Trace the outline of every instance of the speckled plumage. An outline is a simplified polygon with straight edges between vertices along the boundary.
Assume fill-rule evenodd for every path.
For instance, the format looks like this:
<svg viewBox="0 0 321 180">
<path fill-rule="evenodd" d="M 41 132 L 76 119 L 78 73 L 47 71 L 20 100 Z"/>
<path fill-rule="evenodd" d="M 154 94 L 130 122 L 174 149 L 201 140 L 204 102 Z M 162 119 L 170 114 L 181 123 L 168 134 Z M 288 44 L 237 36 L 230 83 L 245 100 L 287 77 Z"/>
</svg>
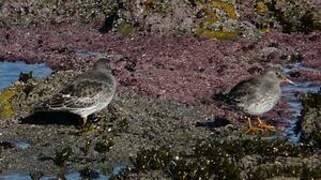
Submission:
<svg viewBox="0 0 321 180">
<path fill-rule="evenodd" d="M 108 65 L 108 60 L 104 59 L 99 59 L 95 64 L 93 69 L 79 75 L 72 81 L 68 83 L 57 93 L 53 95 L 50 99 L 43 103 L 42 103 L 40 107 L 41 111 L 65 111 L 77 114 L 86 119 L 88 115 L 99 111 L 106 107 L 110 102 L 115 94 L 116 88 L 116 81 L 113 75 L 112 75 L 110 67 Z"/>
</svg>

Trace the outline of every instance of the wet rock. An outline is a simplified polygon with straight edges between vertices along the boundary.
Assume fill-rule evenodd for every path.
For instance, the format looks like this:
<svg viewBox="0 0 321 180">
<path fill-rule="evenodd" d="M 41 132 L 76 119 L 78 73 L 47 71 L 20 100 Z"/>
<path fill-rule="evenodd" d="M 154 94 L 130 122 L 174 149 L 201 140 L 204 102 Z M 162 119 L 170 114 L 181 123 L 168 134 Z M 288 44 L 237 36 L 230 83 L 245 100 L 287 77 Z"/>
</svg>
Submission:
<svg viewBox="0 0 321 180">
<path fill-rule="evenodd" d="M 164 178 L 244 179 L 288 177 L 305 178 L 320 178 L 320 165 L 320 136 L 318 124 L 319 114 L 314 101 L 307 101 L 308 107 L 303 114 L 305 134 L 301 144 L 295 145 L 268 137 L 247 136 L 241 127 L 235 126 L 238 122 L 238 115 L 218 107 L 213 100 L 203 101 L 217 91 L 226 91 L 238 82 L 256 75 L 269 62 L 275 63 L 299 61 L 314 67 L 321 67 L 319 59 L 320 33 L 315 31 L 309 35 L 294 33 L 300 31 L 307 33 L 318 28 L 317 16 L 305 3 L 290 1 L 216 1 L 157 1 L 153 0 L 123 1 L 108 1 L 97 2 L 80 0 L 76 2 L 62 1 L 46 1 L 18 3 L 14 1 L 6 1 L 1 4 L 0 26 L 5 27 L 0 32 L 4 38 L 0 40 L 0 59 L 14 59 L 21 58 L 30 63 L 45 61 L 56 70 L 73 69 L 68 71 L 59 71 L 45 79 L 20 84 L 24 89 L 10 98 L 10 106 L 18 120 L 32 114 L 34 105 L 48 98 L 65 83 L 70 81 L 76 75 L 90 67 L 97 56 L 107 53 L 112 59 L 111 64 L 119 82 L 117 97 L 112 103 L 115 108 L 106 108 L 98 114 L 100 121 L 94 123 L 85 131 L 77 129 L 70 123 L 75 117 L 66 120 L 63 116 L 51 118 L 53 123 L 40 123 L 36 121 L 20 124 L 17 120 L 9 121 L 1 119 L 1 133 L 8 138 L 24 137 L 30 139 L 34 146 L 25 151 L 16 151 L 12 153 L 13 148 L 2 148 L 1 153 L 0 171 L 15 169 L 30 170 L 40 170 L 46 174 L 57 174 L 65 164 L 68 168 L 91 167 L 83 171 L 83 176 L 96 176 L 98 171 L 108 174 L 115 164 L 122 162 L 127 165 L 132 163 L 136 166 L 125 175 L 134 179 L 155 177 Z M 225 127 L 211 129 L 196 127 L 196 123 L 210 116 L 224 117 L 233 125 L 219 124 Z M 202 37 L 235 40 L 225 42 L 187 37 L 194 33 Z M 292 35 L 277 32 L 278 28 L 293 33 Z M 41 154 L 46 154 L 47 160 L 41 161 Z M 308 77 L 302 72 L 300 78 Z M 22 28 L 13 25 L 27 25 Z M 114 32 L 118 33 L 123 37 L 115 36 Z M 181 37 L 171 37 L 172 33 Z M 101 27 L 103 34 L 97 31 Z M 61 148 L 67 146 L 73 150 Z M 205 126 L 212 124 L 205 121 Z"/>
<path fill-rule="evenodd" d="M 24 73 L 22 72 L 20 73 L 18 81 L 21 81 L 25 83 L 34 76 L 32 76 L 32 71 L 28 72 L 30 73 Z"/>
<path fill-rule="evenodd" d="M 320 13 L 316 10 L 320 7 L 315 6 L 308 2 L 303 0 L 301 1 L 291 1 L 293 0 L 282 1 L 276 0 L 270 1 L 261 0 L 256 2 L 254 9 L 247 8 L 245 11 L 241 11 L 240 14 L 249 19 L 249 21 L 255 24 L 257 28 L 264 30 L 271 28 L 275 29 L 279 29 L 286 33 L 297 32 L 310 32 L 320 28 Z M 247 1 L 241 3 L 241 7 L 247 5 L 248 1 Z"/>
<path fill-rule="evenodd" d="M 38 180 L 45 175 L 43 172 L 39 171 L 32 171 L 30 174 L 31 179 L 34 180 Z"/>
<path fill-rule="evenodd" d="M 301 73 L 298 71 L 294 72 L 289 73 L 289 76 L 292 77 L 297 78 L 301 76 Z"/>
<path fill-rule="evenodd" d="M 97 115 L 101 120 L 93 124 L 89 131 L 79 131 L 74 127 L 67 124 L 47 124 L 43 125 L 34 123 L 24 124 L 8 123 L 3 132 L 12 137 L 19 131 L 19 136 L 31 138 L 34 147 L 24 154 L 12 155 L 9 149 L 4 149 L 4 164 L 12 163 L 11 159 L 16 158 L 16 167 L 38 169 L 46 173 L 53 173 L 57 172 L 56 168 L 65 166 L 69 167 L 89 166 L 96 171 L 107 164 L 114 165 L 120 161 L 134 164 L 135 168 L 123 176 L 134 176 L 138 172 L 144 174 L 155 173 L 160 177 L 169 176 L 175 178 L 223 178 L 227 179 L 232 178 L 264 177 L 264 178 L 284 176 L 305 177 L 319 177 L 315 173 L 319 167 L 310 166 L 305 171 L 302 164 L 290 166 L 290 163 L 294 163 L 297 158 L 306 157 L 311 161 L 320 162 L 314 155 L 320 148 L 318 144 L 310 143 L 297 146 L 284 141 L 260 138 L 245 135 L 243 131 L 236 126 L 232 128 L 224 127 L 211 131 L 205 128 L 195 127 L 195 123 L 206 117 L 197 107 L 183 105 L 177 102 L 141 96 L 131 91 L 120 91 L 117 98 L 113 101 L 111 106 L 101 112 Z M 25 116 L 28 111 L 32 111 L 31 105 L 48 97 L 55 92 L 55 88 L 59 88 L 64 82 L 69 80 L 80 72 L 71 71 L 58 72 L 43 80 L 36 81 L 35 86 L 27 96 L 23 91 L 11 100 L 18 116 Z M 26 154 L 39 154 L 39 152 L 46 154 L 43 158 L 30 158 L 26 161 Z M 294 169 L 296 173 L 289 173 L 288 169 Z M 307 104 L 317 103 L 310 100 Z M 28 162 L 28 166 L 24 165 L 24 161 Z M 43 163 L 47 166 L 38 166 Z"/>
<path fill-rule="evenodd" d="M 33 143 L 34 147 L 22 152 L 18 151 L 14 156 L 9 149 L 5 149 L 0 153 L 4 158 L 1 164 L 1 169 L 7 169 L 7 164 L 15 164 L 9 167 L 14 167 L 20 169 L 36 169 L 41 171 L 45 174 L 56 174 L 60 167 L 71 167 L 75 168 L 85 165 L 89 165 L 95 169 L 102 170 L 101 167 L 106 167 L 105 162 L 111 166 L 120 161 L 129 162 L 129 155 L 134 154 L 140 147 L 147 147 L 153 144 L 165 144 L 168 142 L 178 147 L 190 141 L 189 136 L 185 129 L 194 126 L 193 119 L 200 119 L 201 115 L 199 110 L 188 108 L 184 105 L 169 101 L 150 99 L 139 95 L 131 91 L 120 92 L 112 105 L 101 112 L 97 115 L 100 121 L 93 123 L 89 131 L 84 131 L 73 126 L 69 123 L 74 117 L 68 120 L 63 116 L 60 117 L 51 115 L 53 123 L 42 123 L 44 118 L 38 118 L 37 121 L 31 121 L 27 123 L 22 123 L 5 121 L 6 125 L 2 126 L 2 133 L 9 137 L 16 137 L 18 133 L 20 137 L 28 137 Z M 17 116 L 21 118 L 29 115 L 33 110 L 33 105 L 49 97 L 66 82 L 80 72 L 65 71 L 63 72 L 57 72 L 45 79 L 34 81 L 35 85 L 27 95 L 23 90 L 19 95 L 14 97 L 12 102 L 15 110 L 17 110 Z M 210 133 L 192 127 L 192 131 L 202 134 Z M 146 144 L 147 139 L 152 137 L 154 138 L 148 140 Z M 21 85 L 25 87 L 28 83 Z M 56 123 L 60 121 L 65 123 Z M 13 158 L 17 160 L 12 161 Z"/>
<path fill-rule="evenodd" d="M 209 118 L 208 121 L 202 122 L 197 122 L 196 125 L 198 127 L 216 128 L 227 126 L 229 124 L 230 124 L 232 123 L 227 120 L 228 119 L 220 118 L 212 118 L 214 119 Z"/>
<path fill-rule="evenodd" d="M 168 174 L 171 178 L 201 178 L 228 179 L 233 178 L 240 179 L 244 178 L 248 179 L 263 178 L 268 178 L 281 176 L 292 177 L 311 177 L 318 178 L 321 174 L 317 173 L 308 173 L 317 171 L 320 163 L 316 164 L 310 162 L 311 160 L 318 162 L 317 158 L 313 156 L 306 158 L 302 161 L 299 157 L 313 153 L 308 146 L 298 146 L 292 145 L 283 141 L 266 141 L 262 139 L 249 139 L 240 137 L 238 140 L 213 138 L 199 141 L 195 145 L 192 152 L 186 154 L 186 152 L 177 152 L 164 148 L 157 148 L 140 151 L 134 160 L 135 170 L 133 171 L 145 172 L 148 170 L 162 170 Z"/>
<path fill-rule="evenodd" d="M 85 168 L 79 171 L 81 177 L 85 179 L 96 179 L 100 177 L 99 172 L 96 171 L 91 169 L 88 167 Z"/>
<path fill-rule="evenodd" d="M 319 93 L 309 93 L 302 97 L 303 106 L 304 108 L 303 110 L 302 121 L 303 139 L 305 141 L 309 143 L 312 143 L 317 145 L 320 146 L 321 134 L 320 135 L 321 127 L 321 121 L 320 117 L 321 111 L 321 94 Z"/>
<path fill-rule="evenodd" d="M 10 148 L 14 148 L 14 145 L 11 143 L 7 141 L 2 142 L 1 140 L 0 145 L 1 147 L 5 149 Z"/>
<path fill-rule="evenodd" d="M 105 18 L 104 24 L 99 28 L 99 32 L 103 33 L 107 33 L 111 30 L 112 30 L 114 24 L 117 19 L 119 18 L 117 14 L 117 11 L 114 12 Z"/>
<path fill-rule="evenodd" d="M 18 150 L 25 150 L 31 147 L 32 146 L 28 143 L 24 141 L 20 140 L 8 140 L 6 141 L 0 141 L 0 146 L 5 149 L 12 148 L 14 148 Z"/>
</svg>

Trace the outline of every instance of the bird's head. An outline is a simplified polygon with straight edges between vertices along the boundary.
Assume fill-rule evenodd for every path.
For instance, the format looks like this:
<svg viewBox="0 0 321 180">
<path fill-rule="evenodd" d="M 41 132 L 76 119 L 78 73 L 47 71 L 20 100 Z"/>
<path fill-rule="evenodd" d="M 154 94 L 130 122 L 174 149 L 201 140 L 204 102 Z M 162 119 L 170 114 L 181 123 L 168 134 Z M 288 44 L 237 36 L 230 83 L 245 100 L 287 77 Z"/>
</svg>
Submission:
<svg viewBox="0 0 321 180">
<path fill-rule="evenodd" d="M 104 57 L 103 58 L 99 58 L 95 63 L 93 69 L 94 67 L 94 71 L 95 70 L 106 72 L 111 72 L 112 70 L 111 66 L 110 65 L 110 60 L 108 58 Z"/>
<path fill-rule="evenodd" d="M 274 66 L 269 68 L 264 75 L 265 76 L 269 78 L 275 79 L 279 81 L 280 82 L 286 82 L 291 84 L 295 84 L 294 82 L 289 79 L 288 78 L 282 70 L 282 67 L 279 65 L 274 65 Z"/>
</svg>

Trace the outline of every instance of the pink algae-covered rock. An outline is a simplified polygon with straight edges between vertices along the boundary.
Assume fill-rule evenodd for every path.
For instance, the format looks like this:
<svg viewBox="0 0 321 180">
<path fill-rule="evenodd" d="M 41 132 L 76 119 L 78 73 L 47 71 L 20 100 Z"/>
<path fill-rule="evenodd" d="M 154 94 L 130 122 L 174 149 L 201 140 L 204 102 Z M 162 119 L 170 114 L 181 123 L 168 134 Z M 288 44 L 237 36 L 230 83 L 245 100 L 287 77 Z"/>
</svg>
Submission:
<svg viewBox="0 0 321 180">
<path fill-rule="evenodd" d="M 285 64 L 300 61 L 307 67 L 321 68 L 320 43 L 320 32 L 315 32 L 307 35 L 301 34 L 285 34 L 277 32 L 268 32 L 258 41 L 243 39 L 232 41 L 223 41 L 200 39 L 192 37 L 164 37 L 145 35 L 136 35 L 131 38 L 121 38 L 114 34 L 101 34 L 96 30 L 86 26 L 82 27 L 65 25 L 60 27 L 16 28 L 0 29 L 0 35 L 5 38 L 0 40 L 0 59 L 13 60 L 22 59 L 29 63 L 45 62 L 54 69 L 67 69 L 82 70 L 92 64 L 96 58 L 102 55 L 107 55 L 111 57 L 111 63 L 118 80 L 120 92 L 130 89 L 134 90 L 142 95 L 164 99 L 168 99 L 191 105 L 202 105 L 208 114 L 224 115 L 229 112 L 232 117 L 234 112 L 223 110 L 211 97 L 214 93 L 226 92 L 239 82 L 257 75 L 270 63 L 278 63 Z M 300 77 L 292 77 L 296 80 L 308 78 L 314 81 L 320 81 L 320 75 L 307 72 L 301 72 Z"/>
</svg>

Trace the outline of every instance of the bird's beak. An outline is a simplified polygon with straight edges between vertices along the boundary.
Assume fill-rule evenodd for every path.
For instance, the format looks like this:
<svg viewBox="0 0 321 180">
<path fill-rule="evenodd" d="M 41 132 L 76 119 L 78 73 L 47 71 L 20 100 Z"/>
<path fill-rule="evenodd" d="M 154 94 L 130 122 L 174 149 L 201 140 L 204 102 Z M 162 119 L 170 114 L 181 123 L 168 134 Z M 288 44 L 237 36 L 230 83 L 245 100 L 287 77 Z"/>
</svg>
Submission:
<svg viewBox="0 0 321 180">
<path fill-rule="evenodd" d="M 285 77 L 283 81 L 289 83 L 293 85 L 295 85 L 295 83 L 286 77 Z"/>
</svg>

